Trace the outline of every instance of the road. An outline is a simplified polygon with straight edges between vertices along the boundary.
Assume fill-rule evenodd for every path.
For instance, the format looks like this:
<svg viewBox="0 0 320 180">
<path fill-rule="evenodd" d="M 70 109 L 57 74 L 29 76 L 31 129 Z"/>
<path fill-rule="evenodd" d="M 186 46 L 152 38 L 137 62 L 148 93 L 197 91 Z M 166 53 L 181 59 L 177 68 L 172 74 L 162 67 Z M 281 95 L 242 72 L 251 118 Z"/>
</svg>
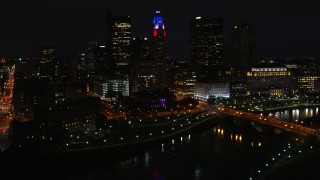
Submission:
<svg viewBox="0 0 320 180">
<path fill-rule="evenodd" d="M 114 108 L 109 104 L 106 102 L 102 102 L 103 108 L 101 111 L 102 113 L 108 120 L 113 119 L 121 119 L 126 117 L 126 116 L 125 112 L 118 110 Z"/>
<path fill-rule="evenodd" d="M 188 109 L 174 110 L 149 112 L 144 115 L 145 117 L 162 116 L 166 116 L 182 114 L 194 113 L 201 112 L 204 110 L 205 110 L 205 103 L 201 102 L 200 102 L 198 106 L 192 109 Z M 106 102 L 102 102 L 103 108 L 101 111 L 104 116 L 108 119 L 122 119 L 128 117 L 127 113 L 123 111 L 113 108 L 112 105 L 111 105 Z"/>
</svg>

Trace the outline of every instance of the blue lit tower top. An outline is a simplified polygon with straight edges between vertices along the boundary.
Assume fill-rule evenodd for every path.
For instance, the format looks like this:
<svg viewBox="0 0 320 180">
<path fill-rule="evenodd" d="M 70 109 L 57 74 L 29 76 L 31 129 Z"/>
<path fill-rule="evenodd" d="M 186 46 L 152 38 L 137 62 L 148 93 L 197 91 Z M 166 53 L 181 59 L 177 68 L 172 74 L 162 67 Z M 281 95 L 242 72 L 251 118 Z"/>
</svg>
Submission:
<svg viewBox="0 0 320 180">
<path fill-rule="evenodd" d="M 155 37 L 159 36 L 166 37 L 167 33 L 166 35 L 165 25 L 163 19 L 160 14 L 161 13 L 158 9 L 156 12 L 156 14 L 153 20 L 154 27 L 153 30 L 153 36 Z"/>
<path fill-rule="evenodd" d="M 161 13 L 159 9 L 160 4 L 159 0 L 157 2 L 157 6 L 154 18 L 153 19 L 153 32 L 151 40 L 151 58 L 154 63 L 153 71 L 155 79 L 155 85 L 154 89 L 161 89 L 167 86 L 166 82 L 167 82 L 166 78 L 166 74 L 165 53 L 165 40 L 167 35 L 163 18 L 162 19 Z"/>
</svg>

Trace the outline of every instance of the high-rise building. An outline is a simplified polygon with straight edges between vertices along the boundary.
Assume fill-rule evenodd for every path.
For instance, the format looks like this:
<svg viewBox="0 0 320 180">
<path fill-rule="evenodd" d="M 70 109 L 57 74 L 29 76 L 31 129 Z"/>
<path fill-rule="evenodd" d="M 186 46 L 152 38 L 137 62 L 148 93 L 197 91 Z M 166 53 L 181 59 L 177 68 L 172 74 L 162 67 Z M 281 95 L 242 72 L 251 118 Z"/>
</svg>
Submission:
<svg viewBox="0 0 320 180">
<path fill-rule="evenodd" d="M 223 46 L 224 42 L 223 25 L 223 18 L 214 18 L 196 17 L 191 19 L 190 26 L 190 45 L 189 54 L 190 62 L 197 67 L 197 77 L 199 81 L 204 81 L 213 80 L 217 79 L 220 75 L 218 70 L 223 64 Z"/>
<path fill-rule="evenodd" d="M 251 67 L 258 64 L 256 61 L 256 36 L 255 29 L 252 23 L 247 20 L 243 20 L 233 25 L 232 32 L 231 43 L 225 46 L 225 62 L 229 65 L 228 74 L 228 79 L 230 83 L 231 89 L 231 96 L 245 96 L 246 82 L 246 72 L 249 71 Z"/>
<path fill-rule="evenodd" d="M 132 43 L 132 57 L 131 68 L 133 69 L 132 76 L 132 92 L 135 92 L 145 90 L 151 90 L 155 85 L 155 81 L 154 64 L 152 60 L 151 62 L 150 50 L 151 46 L 149 41 L 148 38 L 133 38 Z"/>
<path fill-rule="evenodd" d="M 125 67 L 125 68 L 129 65 L 129 61 L 131 53 L 131 46 L 130 48 L 132 32 L 131 31 L 131 17 L 129 16 L 114 16 L 108 9 L 106 16 L 106 41 L 107 51 L 110 52 L 110 57 L 114 60 L 118 67 Z"/>
<path fill-rule="evenodd" d="M 108 66 L 107 51 L 106 46 L 99 46 L 98 49 L 97 53 L 97 57 L 95 65 L 95 73 L 97 76 L 101 76 L 105 74 L 105 72 L 110 72 L 108 68 L 107 70 Z"/>
<path fill-rule="evenodd" d="M 134 64 L 139 61 L 147 61 L 151 62 L 150 55 L 150 43 L 148 39 L 149 38 L 145 38 L 139 37 L 141 38 L 133 38 L 132 41 L 132 60 L 133 60 L 132 64 Z"/>
<path fill-rule="evenodd" d="M 154 64 L 154 70 L 156 81 L 156 87 L 154 88 L 164 88 L 167 86 L 166 81 L 166 73 L 165 52 L 165 41 L 167 34 L 166 29 L 163 18 L 162 19 L 161 12 L 157 10 L 153 20 L 153 28 L 151 42 L 151 58 Z"/>
<path fill-rule="evenodd" d="M 116 66 L 117 66 L 112 58 L 108 58 L 108 53 L 106 46 L 99 46 L 98 48 L 96 60 L 95 67 L 95 74 L 98 76 L 102 76 L 113 77 L 115 72 Z"/>
<path fill-rule="evenodd" d="M 88 77 L 94 76 L 95 74 L 96 68 L 95 70 L 95 65 L 97 62 L 99 46 L 97 41 L 90 41 L 87 46 L 87 48 L 85 54 L 85 69 Z"/>
<path fill-rule="evenodd" d="M 50 63 L 54 62 L 55 56 L 55 48 L 51 47 L 42 47 L 40 51 L 40 62 L 41 64 Z"/>
<path fill-rule="evenodd" d="M 300 94 L 306 94 L 310 93 L 315 92 L 317 83 L 320 79 L 320 76 L 318 75 L 299 75 L 297 78 L 297 87 Z"/>
<path fill-rule="evenodd" d="M 83 82 L 86 82 L 87 77 L 86 68 L 86 54 L 82 52 L 81 51 L 76 57 L 71 59 L 70 63 L 71 77 L 76 80 Z"/>
<path fill-rule="evenodd" d="M 231 61 L 232 65 L 248 67 L 250 68 L 251 66 L 256 64 L 256 34 L 255 29 L 253 24 L 247 20 L 244 20 L 234 25 L 232 30 L 231 45 Z"/>
<path fill-rule="evenodd" d="M 41 62 L 37 65 L 39 65 L 38 69 L 39 77 L 42 79 L 51 79 L 56 75 L 55 71 L 56 72 L 58 62 L 55 59 L 55 49 L 52 47 L 46 46 L 48 47 L 42 47 L 40 50 L 40 57 L 39 62 Z"/>
<path fill-rule="evenodd" d="M 196 79 L 196 72 L 194 67 L 191 67 L 187 65 L 180 65 L 180 66 L 174 69 L 174 75 L 173 79 L 174 83 L 174 89 L 175 95 L 179 98 L 189 97 L 193 97 L 194 95 L 194 90 Z"/>
</svg>

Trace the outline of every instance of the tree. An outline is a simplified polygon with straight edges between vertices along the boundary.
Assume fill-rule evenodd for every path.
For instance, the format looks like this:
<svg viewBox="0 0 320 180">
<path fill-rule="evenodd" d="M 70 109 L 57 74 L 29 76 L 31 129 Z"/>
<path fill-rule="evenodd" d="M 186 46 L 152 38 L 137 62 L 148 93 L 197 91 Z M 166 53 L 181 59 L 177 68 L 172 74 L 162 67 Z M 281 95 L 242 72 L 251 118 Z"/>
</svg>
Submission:
<svg viewBox="0 0 320 180">
<path fill-rule="evenodd" d="M 116 97 L 117 96 L 117 92 L 116 92 L 112 90 L 108 90 L 106 94 L 107 97 L 112 98 Z"/>
<path fill-rule="evenodd" d="M 186 97 L 184 98 L 179 102 L 180 106 L 187 106 L 185 107 L 191 106 L 195 106 L 199 105 L 199 104 L 198 100 L 190 97 Z"/>
<path fill-rule="evenodd" d="M 211 96 L 207 99 L 207 103 L 213 105 L 218 104 L 218 101 L 216 97 L 212 96 Z"/>
</svg>

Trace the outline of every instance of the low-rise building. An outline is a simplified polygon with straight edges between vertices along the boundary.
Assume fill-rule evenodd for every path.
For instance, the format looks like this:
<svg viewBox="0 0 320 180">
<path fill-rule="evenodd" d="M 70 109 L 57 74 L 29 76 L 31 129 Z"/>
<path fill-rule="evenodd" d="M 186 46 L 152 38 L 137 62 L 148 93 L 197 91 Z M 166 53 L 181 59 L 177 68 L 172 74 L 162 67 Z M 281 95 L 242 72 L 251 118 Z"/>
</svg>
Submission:
<svg viewBox="0 0 320 180">
<path fill-rule="evenodd" d="M 197 99 L 202 100 L 206 100 L 210 97 L 221 98 L 229 98 L 230 96 L 230 90 L 229 83 L 196 83 L 195 86 L 195 90 L 194 97 Z"/>
<path fill-rule="evenodd" d="M 102 78 L 98 78 L 100 79 L 95 79 L 94 84 L 94 93 L 101 98 L 105 98 L 105 96 L 109 90 L 120 93 L 124 96 L 129 96 L 129 80 L 121 79 L 114 79 Z"/>
<path fill-rule="evenodd" d="M 274 95 L 279 96 L 285 95 L 291 93 L 291 90 L 293 90 L 293 83 L 291 75 L 291 72 L 285 67 L 263 67 L 259 68 L 252 68 L 252 70 L 247 72 L 247 86 L 246 95 L 249 96 L 253 96 Z"/>
</svg>

